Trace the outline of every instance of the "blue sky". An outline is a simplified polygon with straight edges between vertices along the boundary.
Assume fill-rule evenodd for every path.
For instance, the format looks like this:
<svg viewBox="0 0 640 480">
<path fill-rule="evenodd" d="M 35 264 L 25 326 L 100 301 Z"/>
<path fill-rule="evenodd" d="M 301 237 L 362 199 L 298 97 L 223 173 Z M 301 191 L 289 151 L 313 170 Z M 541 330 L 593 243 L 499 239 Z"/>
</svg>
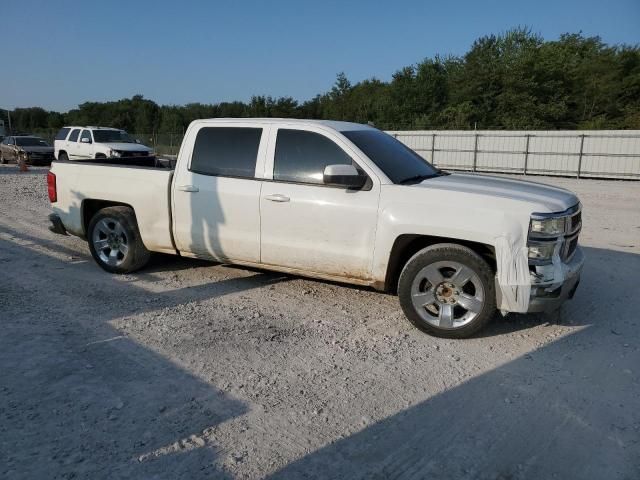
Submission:
<svg viewBox="0 0 640 480">
<path fill-rule="evenodd" d="M 112 0 L 99 2 L 6 0 L 0 13 L 3 43 L 0 77 L 0 108 L 36 106 L 65 111 L 85 101 L 115 100 L 139 93 L 161 104 L 207 103 L 232 100 L 248 100 L 252 94 L 289 95 L 301 101 L 330 88 L 338 72 L 344 71 L 353 82 L 372 77 L 388 79 L 395 70 L 436 54 L 464 54 L 477 37 L 505 31 L 515 26 L 527 26 L 547 39 L 556 39 L 561 33 L 582 31 L 585 35 L 599 35 L 610 44 L 640 44 L 640 0 L 618 0 L 438 1 L 398 0 L 394 1 L 326 0 L 218 1 Z"/>
</svg>

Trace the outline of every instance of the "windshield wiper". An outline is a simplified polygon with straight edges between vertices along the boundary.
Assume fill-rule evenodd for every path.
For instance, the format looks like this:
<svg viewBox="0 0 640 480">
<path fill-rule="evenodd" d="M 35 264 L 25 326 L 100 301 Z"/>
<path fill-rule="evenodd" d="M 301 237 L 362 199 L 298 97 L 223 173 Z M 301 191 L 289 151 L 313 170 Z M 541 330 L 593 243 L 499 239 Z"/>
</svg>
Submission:
<svg viewBox="0 0 640 480">
<path fill-rule="evenodd" d="M 398 182 L 400 184 L 406 185 L 409 184 L 419 183 L 424 180 L 444 175 L 444 172 L 440 171 L 436 172 L 438 173 L 429 174 L 417 175 L 410 177 L 409 177 Z"/>
</svg>

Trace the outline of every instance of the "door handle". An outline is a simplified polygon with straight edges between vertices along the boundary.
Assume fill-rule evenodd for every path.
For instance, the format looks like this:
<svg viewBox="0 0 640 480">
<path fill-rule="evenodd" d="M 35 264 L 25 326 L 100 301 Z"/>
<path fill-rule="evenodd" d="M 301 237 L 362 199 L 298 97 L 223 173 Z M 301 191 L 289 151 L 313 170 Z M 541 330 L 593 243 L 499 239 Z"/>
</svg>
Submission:
<svg viewBox="0 0 640 480">
<path fill-rule="evenodd" d="M 191 185 L 181 185 L 177 187 L 178 190 L 186 192 L 194 193 L 199 191 L 199 188 L 195 186 Z"/>
<path fill-rule="evenodd" d="M 273 194 L 269 195 L 266 195 L 264 199 L 275 202 L 289 202 L 290 198 L 287 196 L 280 194 Z"/>
</svg>

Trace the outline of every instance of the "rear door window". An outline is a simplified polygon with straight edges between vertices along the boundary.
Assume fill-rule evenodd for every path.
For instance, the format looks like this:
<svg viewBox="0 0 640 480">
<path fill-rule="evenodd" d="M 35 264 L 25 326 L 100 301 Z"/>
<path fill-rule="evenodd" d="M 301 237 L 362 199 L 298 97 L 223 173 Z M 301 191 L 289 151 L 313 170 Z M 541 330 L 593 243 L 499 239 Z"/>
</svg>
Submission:
<svg viewBox="0 0 640 480">
<path fill-rule="evenodd" d="M 192 172 L 207 175 L 247 178 L 254 178 L 260 141 L 262 134 L 262 128 L 226 127 L 203 127 L 197 133 L 190 168 Z"/>
<path fill-rule="evenodd" d="M 86 138 L 87 139 L 89 140 L 89 143 L 91 143 L 91 135 L 90 131 L 85 129 L 86 130 L 83 130 L 80 139 L 81 137 L 81 140 Z"/>
<path fill-rule="evenodd" d="M 68 141 L 75 142 L 78 140 L 80 129 L 73 129 L 70 134 L 68 140 Z"/>
<path fill-rule="evenodd" d="M 70 130 L 70 128 L 68 128 L 64 127 L 66 128 L 61 128 L 55 137 L 55 140 L 65 140 Z"/>
<path fill-rule="evenodd" d="M 327 165 L 342 164 L 357 166 L 346 152 L 330 139 L 318 133 L 300 130 L 278 129 L 274 162 L 274 171 L 273 176 L 274 180 L 301 183 L 307 183 L 322 184 L 324 170 Z"/>
</svg>

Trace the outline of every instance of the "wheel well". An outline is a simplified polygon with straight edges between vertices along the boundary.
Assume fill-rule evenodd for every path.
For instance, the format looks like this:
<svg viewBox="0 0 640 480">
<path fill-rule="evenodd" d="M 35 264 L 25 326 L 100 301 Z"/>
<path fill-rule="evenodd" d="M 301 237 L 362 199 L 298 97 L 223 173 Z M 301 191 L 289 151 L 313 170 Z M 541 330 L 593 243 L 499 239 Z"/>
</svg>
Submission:
<svg viewBox="0 0 640 480">
<path fill-rule="evenodd" d="M 106 159 L 108 157 L 103 153 L 96 153 L 95 156 L 96 159 L 102 158 Z"/>
<path fill-rule="evenodd" d="M 105 200 L 87 199 L 82 202 L 82 210 L 83 230 L 86 236 L 89 224 L 94 215 L 100 210 L 104 208 L 116 206 L 123 206 L 133 208 L 129 205 L 124 203 L 112 201 Z"/>
<path fill-rule="evenodd" d="M 485 259 L 495 273 L 497 270 L 495 252 L 493 246 L 477 242 L 445 237 L 430 236 L 414 234 L 405 234 L 398 237 L 395 241 L 390 254 L 385 282 L 385 290 L 394 293 L 396 292 L 398 280 L 403 267 L 412 256 L 419 251 L 429 246 L 440 243 L 453 243 L 465 246 L 471 249 Z"/>
<path fill-rule="evenodd" d="M 67 154 L 66 150 L 59 150 L 58 155 L 59 157 L 59 155 L 65 153 L 63 154 Z"/>
</svg>

